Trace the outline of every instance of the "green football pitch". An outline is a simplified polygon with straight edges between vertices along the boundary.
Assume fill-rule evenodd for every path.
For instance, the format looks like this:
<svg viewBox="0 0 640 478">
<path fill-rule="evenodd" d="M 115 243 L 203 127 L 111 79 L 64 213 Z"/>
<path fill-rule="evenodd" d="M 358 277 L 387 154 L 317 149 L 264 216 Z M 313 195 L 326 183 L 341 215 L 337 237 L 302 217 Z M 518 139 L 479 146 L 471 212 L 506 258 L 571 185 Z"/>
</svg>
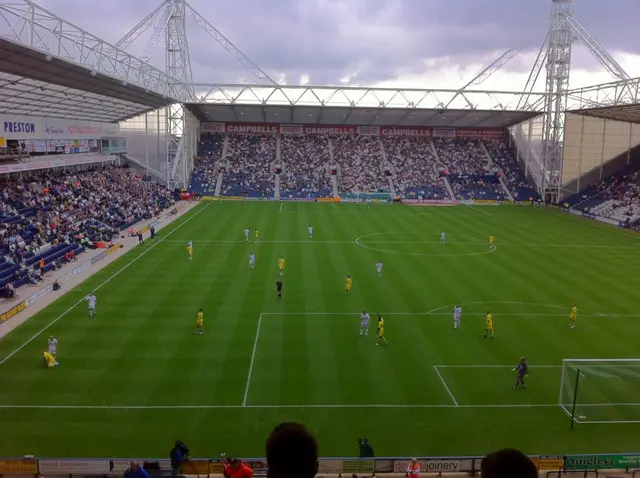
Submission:
<svg viewBox="0 0 640 478">
<path fill-rule="evenodd" d="M 158 238 L 134 249 L 64 296 L 0 341 L 0 448 L 1 454 L 75 457 L 164 456 L 176 438 L 188 443 L 195 456 L 263 456 L 266 435 L 276 423 L 288 420 L 304 422 L 318 438 L 322 456 L 354 456 L 358 437 L 368 437 L 378 456 L 478 455 L 509 445 L 533 454 L 551 454 L 637 451 L 640 446 L 638 423 L 579 423 L 570 431 L 570 417 L 558 406 L 563 358 L 640 358 L 640 241 L 637 235 L 549 209 L 517 206 L 421 208 L 408 206 L 261 202 L 213 202 L 202 204 L 162 230 Z M 640 375 L 612 370 L 584 377 L 594 407 L 579 410 L 585 421 L 640 420 Z M 387 346 L 375 346 L 374 327 L 366 338 L 358 335 L 361 311 L 384 314 Z M 59 368 L 45 370 L 40 359 L 50 334 L 59 338 Z M 527 390 L 513 391 L 513 366 L 525 355 L 530 367 Z M 277 257 L 286 257 L 283 301 L 276 301 Z M 90 319 L 83 297 L 94 289 L 98 298 L 98 315 Z M 489 309 L 494 315 L 495 339 L 484 339 L 484 315 Z M 463 307 L 462 327 L 454 331 L 450 311 L 456 302 Z M 204 308 L 206 334 L 194 335 L 197 309 Z M 260 243 L 244 242 L 243 229 L 260 229 Z M 579 311 L 577 328 L 568 328 L 568 313 L 574 301 Z M 609 374 L 627 386 L 600 393 L 597 384 L 610 387 Z M 343 282 L 348 273 L 353 279 L 353 294 L 346 296 Z M 194 240 L 194 259 L 188 261 L 186 241 Z M 487 236 L 495 235 L 497 250 L 488 252 Z M 256 253 L 256 270 L 249 270 L 249 253 Z M 379 258 L 385 265 L 380 279 L 374 265 Z M 312 241 L 307 236 L 307 225 L 315 227 Z M 442 231 L 447 233 L 447 244 L 439 244 Z"/>
</svg>

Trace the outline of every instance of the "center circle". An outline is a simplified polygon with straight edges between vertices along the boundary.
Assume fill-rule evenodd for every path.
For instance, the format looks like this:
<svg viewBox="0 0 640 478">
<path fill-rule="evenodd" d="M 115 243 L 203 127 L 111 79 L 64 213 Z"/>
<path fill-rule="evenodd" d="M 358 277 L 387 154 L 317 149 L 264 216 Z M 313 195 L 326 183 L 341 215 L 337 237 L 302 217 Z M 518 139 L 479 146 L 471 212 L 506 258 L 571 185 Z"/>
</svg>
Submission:
<svg viewBox="0 0 640 478">
<path fill-rule="evenodd" d="M 407 237 L 416 236 L 416 233 L 381 232 L 362 235 L 355 239 L 355 243 L 359 246 L 373 251 L 391 254 L 414 256 L 476 256 L 488 254 L 495 251 L 497 248 L 489 249 L 487 242 L 472 238 L 466 240 L 450 241 L 446 240 L 444 245 L 439 240 L 431 241 L 409 241 L 385 240 L 385 238 L 396 236 L 406 239 Z M 445 249 L 449 246 L 449 251 L 453 248 L 461 246 L 477 246 L 486 248 L 482 251 L 460 252 L 423 252 L 401 251 L 390 248 L 392 244 L 406 245 L 413 244 L 427 246 L 436 246 Z M 435 238 L 440 238 L 439 233 Z M 420 234 L 421 238 L 426 235 Z M 379 240 L 372 239 L 380 237 Z"/>
</svg>

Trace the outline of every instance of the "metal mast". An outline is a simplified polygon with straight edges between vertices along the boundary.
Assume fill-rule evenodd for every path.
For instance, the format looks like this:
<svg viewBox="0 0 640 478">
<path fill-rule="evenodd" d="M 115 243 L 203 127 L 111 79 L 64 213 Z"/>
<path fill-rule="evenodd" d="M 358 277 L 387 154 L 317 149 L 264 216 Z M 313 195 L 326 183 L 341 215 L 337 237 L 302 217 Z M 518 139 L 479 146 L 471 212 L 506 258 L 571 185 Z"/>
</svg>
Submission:
<svg viewBox="0 0 640 478">
<path fill-rule="evenodd" d="M 529 122 L 527 134 L 520 125 L 513 130 L 515 140 L 520 150 L 524 152 L 526 167 L 537 184 L 539 193 L 544 196 L 548 195 L 553 202 L 559 198 L 562 185 L 563 144 L 565 119 L 568 100 L 572 50 L 572 46 L 575 41 L 581 41 L 612 77 L 619 80 L 628 81 L 630 77 L 601 44 L 598 43 L 578 21 L 574 16 L 574 0 L 552 0 L 552 6 L 548 32 L 531 71 L 524 89 L 525 93 L 518 105 L 518 109 L 544 109 L 545 113 L 542 119 L 541 143 L 535 146 L 531 140 L 539 126 Z M 532 93 L 543 69 L 546 69 L 545 94 L 544 103 Z M 628 85 L 619 89 L 615 102 L 622 101 L 633 96 L 632 86 Z"/>
<path fill-rule="evenodd" d="M 168 106 L 165 111 L 166 119 L 165 141 L 166 147 L 166 174 L 168 188 L 187 188 L 197 150 L 199 131 L 199 121 L 184 107 L 183 103 L 198 101 L 194 90 L 187 34 L 187 14 L 191 14 L 194 23 L 200 27 L 255 76 L 261 81 L 276 84 L 271 78 L 245 55 L 229 40 L 206 20 L 185 0 L 162 0 L 159 6 L 128 32 L 117 44 L 118 48 L 127 49 L 150 28 L 152 32 L 141 59 L 147 64 L 152 60 L 154 53 L 164 37 L 165 44 L 165 69 L 168 79 L 168 90 L 172 98 L 180 99 L 181 103 Z"/>
<path fill-rule="evenodd" d="M 543 136 L 542 140 L 543 154 L 542 168 L 539 185 L 540 193 L 544 198 L 548 193 L 554 203 L 559 196 L 561 185 L 563 153 L 562 145 L 569 84 L 572 48 L 574 41 L 574 32 L 570 22 L 574 12 L 574 0 L 552 0 L 552 7 L 546 57 L 546 68 L 547 72 L 545 92 L 548 96 L 546 100 L 546 116 L 543 129 Z"/>
</svg>

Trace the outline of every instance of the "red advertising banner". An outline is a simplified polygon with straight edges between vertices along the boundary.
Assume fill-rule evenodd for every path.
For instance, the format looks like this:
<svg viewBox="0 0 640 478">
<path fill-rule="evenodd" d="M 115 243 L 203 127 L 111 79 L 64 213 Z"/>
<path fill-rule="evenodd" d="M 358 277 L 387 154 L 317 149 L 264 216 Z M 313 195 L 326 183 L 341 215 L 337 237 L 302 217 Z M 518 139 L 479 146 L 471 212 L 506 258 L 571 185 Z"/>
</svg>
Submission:
<svg viewBox="0 0 640 478">
<path fill-rule="evenodd" d="M 201 129 L 202 133 L 221 133 L 255 135 L 272 135 L 276 134 L 289 135 L 356 135 L 390 137 L 425 138 L 467 138 L 471 139 L 492 138 L 503 138 L 506 130 L 491 128 L 470 128 L 464 129 L 442 128 L 434 128 L 415 126 L 371 126 L 337 125 L 271 124 L 255 123 L 201 123 Z"/>
<path fill-rule="evenodd" d="M 303 125 L 303 130 L 305 135 L 354 135 L 358 133 L 358 126 L 342 125 L 315 125 L 313 126 Z"/>
<path fill-rule="evenodd" d="M 224 133 L 225 131 L 225 124 L 223 123 L 202 123 L 201 126 L 201 132 L 218 133 Z"/>
<path fill-rule="evenodd" d="M 456 129 L 437 128 L 433 130 L 433 135 L 434 137 L 447 138 L 455 138 L 456 136 Z"/>
<path fill-rule="evenodd" d="M 431 128 L 421 127 L 382 127 L 380 130 L 380 135 L 384 137 L 431 137 L 432 132 Z"/>
<path fill-rule="evenodd" d="M 304 130 L 302 125 L 280 125 L 280 133 L 284 135 L 300 135 L 304 134 Z"/>
<path fill-rule="evenodd" d="M 505 131 L 501 129 L 494 129 L 483 128 L 479 129 L 456 129 L 456 137 L 467 138 L 503 138 L 505 135 Z"/>
<path fill-rule="evenodd" d="M 239 123 L 227 123 L 225 126 L 226 133 L 235 134 L 259 135 L 268 134 L 277 134 L 281 131 L 279 125 L 265 124 Z"/>
<path fill-rule="evenodd" d="M 380 136 L 381 132 L 380 133 L 381 128 L 378 126 L 358 126 L 358 133 L 359 135 L 370 136 Z"/>
</svg>

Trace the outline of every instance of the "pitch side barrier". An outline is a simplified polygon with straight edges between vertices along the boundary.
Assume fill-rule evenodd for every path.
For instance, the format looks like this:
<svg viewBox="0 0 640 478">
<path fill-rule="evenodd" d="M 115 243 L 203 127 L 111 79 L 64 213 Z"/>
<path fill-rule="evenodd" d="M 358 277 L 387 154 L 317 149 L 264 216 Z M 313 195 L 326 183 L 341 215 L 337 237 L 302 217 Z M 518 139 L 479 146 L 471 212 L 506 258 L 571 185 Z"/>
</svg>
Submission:
<svg viewBox="0 0 640 478">
<path fill-rule="evenodd" d="M 562 210 L 571 214 L 586 218 L 595 220 L 603 223 L 622 228 L 630 229 L 630 226 L 624 222 L 609 218 L 601 216 L 596 215 L 571 208 L 564 207 Z M 631 227 L 631 229 L 638 230 L 638 228 Z"/>
<path fill-rule="evenodd" d="M 127 469 L 132 459 L 143 465 L 151 474 L 167 476 L 171 474 L 171 465 L 169 460 L 136 458 L 100 459 L 49 458 L 45 459 L 29 458 L 0 458 L 0 476 L 17 475 L 39 477 L 67 476 L 66 478 L 92 476 L 122 476 Z M 548 476 L 568 472 L 593 472 L 597 474 L 605 470 L 614 470 L 640 476 L 640 452 L 629 454 L 611 454 L 548 456 L 529 456 L 540 472 L 546 472 Z M 411 463 L 410 458 L 383 457 L 374 459 L 360 458 L 323 458 L 319 460 L 319 476 L 346 474 L 370 475 L 374 474 L 404 475 Z M 479 474 L 482 457 L 422 457 L 418 459 L 422 474 L 432 474 L 443 475 L 464 473 L 470 476 Z M 192 459 L 182 465 L 181 471 L 182 475 L 217 476 L 222 475 L 224 459 Z M 241 460 L 252 468 L 255 474 L 264 474 L 267 470 L 266 459 L 249 458 Z"/>
<path fill-rule="evenodd" d="M 388 204 L 395 202 L 412 206 L 443 206 L 466 205 L 499 206 L 497 205 L 531 205 L 531 201 L 516 201 L 506 200 L 502 201 L 492 200 L 452 200 L 448 199 L 438 200 L 406 199 L 395 201 L 390 197 L 369 197 L 365 196 L 355 197 L 328 197 L 306 198 L 291 198 L 281 197 L 280 199 L 255 197 L 229 196 L 201 196 L 196 198 L 202 201 L 241 202 L 300 202 L 307 203 L 311 202 L 324 203 L 343 203 Z"/>
</svg>

